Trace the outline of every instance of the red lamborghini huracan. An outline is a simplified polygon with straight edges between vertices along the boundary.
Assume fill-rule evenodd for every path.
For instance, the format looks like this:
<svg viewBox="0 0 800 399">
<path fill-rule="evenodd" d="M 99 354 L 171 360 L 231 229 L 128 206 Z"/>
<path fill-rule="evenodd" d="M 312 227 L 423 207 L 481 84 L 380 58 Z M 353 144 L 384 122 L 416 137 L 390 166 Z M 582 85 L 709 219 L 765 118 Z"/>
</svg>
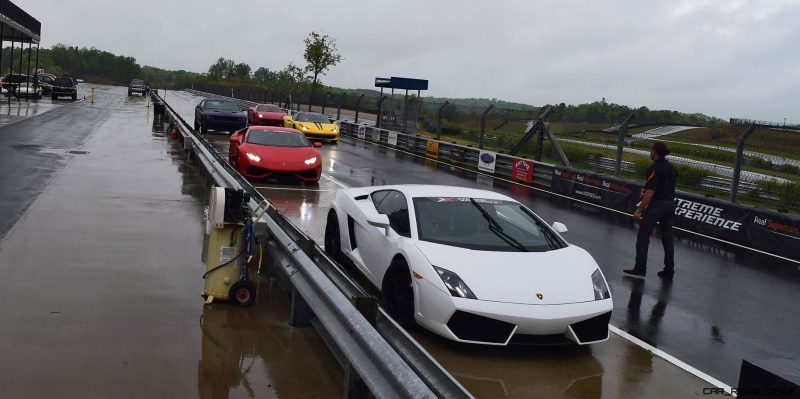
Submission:
<svg viewBox="0 0 800 399">
<path fill-rule="evenodd" d="M 315 182 L 320 179 L 321 169 L 321 154 L 315 147 L 321 147 L 320 143 L 312 143 L 299 131 L 289 128 L 265 126 L 252 126 L 236 131 L 230 138 L 230 163 L 238 170 L 240 174 L 250 179 L 276 179 L 287 178 Z"/>
</svg>

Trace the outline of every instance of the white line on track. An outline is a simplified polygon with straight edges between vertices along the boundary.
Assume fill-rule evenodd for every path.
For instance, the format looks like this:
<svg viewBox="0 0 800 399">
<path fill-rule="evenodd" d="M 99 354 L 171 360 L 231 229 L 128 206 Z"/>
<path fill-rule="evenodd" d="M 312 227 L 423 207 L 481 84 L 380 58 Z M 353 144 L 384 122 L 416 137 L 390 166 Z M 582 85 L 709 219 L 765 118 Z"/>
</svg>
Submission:
<svg viewBox="0 0 800 399">
<path fill-rule="evenodd" d="M 560 197 L 573 201 L 583 203 L 588 205 L 628 216 L 632 216 L 632 214 L 564 195 L 533 186 L 478 171 L 473 170 L 425 156 L 382 144 L 351 137 L 355 140 L 359 140 L 371 144 L 383 147 L 419 158 L 421 158 L 462 170 L 486 176 L 498 180 L 525 187 L 552 195 Z M 726 244 L 783 260 L 800 265 L 800 261 L 743 245 L 732 242 L 679 227 L 673 226 L 673 229 L 681 231 Z M 333 181 L 330 177 L 329 180 Z"/>
<path fill-rule="evenodd" d="M 638 338 L 619 328 L 609 324 L 610 331 L 657 356 L 691 374 L 713 385 L 718 388 L 724 389 L 730 396 L 736 396 L 736 394 L 732 392 L 732 387 L 713 377 L 693 367 L 671 355 L 659 349 L 654 347 Z"/>
<path fill-rule="evenodd" d="M 732 387 L 715 378 L 691 366 L 677 358 L 659 349 L 654 347 L 638 338 L 615 326 L 609 324 L 609 330 L 615 334 L 623 338 L 658 357 L 699 378 L 718 388 L 724 389 L 727 393 L 733 396 Z M 350 187 L 326 174 L 321 174 L 322 177 L 345 189 Z M 426 157 L 418 156 L 448 165 L 467 170 L 467 169 Z M 598 206 L 599 207 L 620 213 L 627 214 L 610 208 Z M 489 175 L 488 176 L 517 184 L 515 182 Z M 534 187 L 521 184 L 523 186 L 547 192 L 546 190 L 539 189 Z M 590 205 L 597 205 L 591 203 L 575 199 L 576 201 L 583 202 Z M 416 156 L 418 155 L 400 150 L 399 151 Z M 559 194 L 555 194 L 570 199 L 574 199 Z"/>
</svg>

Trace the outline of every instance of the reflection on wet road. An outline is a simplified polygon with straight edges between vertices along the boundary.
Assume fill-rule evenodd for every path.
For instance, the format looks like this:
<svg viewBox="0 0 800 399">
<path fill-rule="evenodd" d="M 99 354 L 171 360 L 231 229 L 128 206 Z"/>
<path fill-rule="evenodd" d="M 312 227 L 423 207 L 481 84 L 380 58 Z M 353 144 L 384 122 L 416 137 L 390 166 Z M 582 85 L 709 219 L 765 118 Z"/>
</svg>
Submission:
<svg viewBox="0 0 800 399">
<path fill-rule="evenodd" d="M 0 293 L 0 385 L 3 397 L 134 398 L 184 398 L 341 397 L 342 371 L 314 330 L 288 326 L 288 296 L 269 279 L 260 278 L 257 305 L 244 310 L 221 304 L 205 307 L 200 296 L 203 287 L 201 254 L 204 225 L 203 218 L 208 192 L 201 175 L 179 146 L 169 141 L 142 97 L 126 97 L 125 87 L 103 87 L 96 104 L 84 102 L 58 109 L 0 129 L 0 137 L 15 137 L 15 144 L 51 148 L 80 148 L 81 153 L 48 155 L 59 161 L 57 166 L 29 161 L 31 168 L 42 168 L 51 177 L 19 185 L 37 177 L 13 168 L 0 168 L 0 179 L 15 179 L 13 184 L 1 186 L 3 201 L 27 201 L 27 210 L 0 242 Z M 0 145 L 1 156 L 18 150 Z M 28 191 L 39 190 L 29 198 Z"/>
</svg>

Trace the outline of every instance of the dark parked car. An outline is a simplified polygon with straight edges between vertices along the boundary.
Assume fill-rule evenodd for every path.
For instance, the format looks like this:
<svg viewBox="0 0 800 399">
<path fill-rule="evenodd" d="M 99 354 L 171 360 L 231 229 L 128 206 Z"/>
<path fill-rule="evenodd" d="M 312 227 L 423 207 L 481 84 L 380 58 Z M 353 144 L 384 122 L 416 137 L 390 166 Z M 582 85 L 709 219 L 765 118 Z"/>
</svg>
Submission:
<svg viewBox="0 0 800 399">
<path fill-rule="evenodd" d="M 247 126 L 247 117 L 245 112 L 235 102 L 224 99 L 205 99 L 196 106 L 195 111 L 194 126 L 195 130 L 200 130 L 203 134 L 210 130 L 218 130 L 232 132 L 243 128 Z"/>
<path fill-rule="evenodd" d="M 16 93 L 17 89 L 20 84 L 25 84 L 30 78 L 30 76 L 25 74 L 7 74 L 2 80 L 2 88 L 6 91 L 8 96 L 12 96 Z"/>
<path fill-rule="evenodd" d="M 36 75 L 40 86 L 44 95 L 50 95 L 52 89 L 52 85 L 57 76 L 47 73 L 40 73 Z"/>
<path fill-rule="evenodd" d="M 134 93 L 139 93 L 143 96 L 149 92 L 149 87 L 147 82 L 141 79 L 133 79 L 129 82 L 128 89 L 128 96 L 130 96 Z"/>
<path fill-rule="evenodd" d="M 55 79 L 52 85 L 51 98 L 54 100 L 62 96 L 70 96 L 73 100 L 77 100 L 77 91 L 74 80 L 68 77 L 60 77 Z"/>
</svg>

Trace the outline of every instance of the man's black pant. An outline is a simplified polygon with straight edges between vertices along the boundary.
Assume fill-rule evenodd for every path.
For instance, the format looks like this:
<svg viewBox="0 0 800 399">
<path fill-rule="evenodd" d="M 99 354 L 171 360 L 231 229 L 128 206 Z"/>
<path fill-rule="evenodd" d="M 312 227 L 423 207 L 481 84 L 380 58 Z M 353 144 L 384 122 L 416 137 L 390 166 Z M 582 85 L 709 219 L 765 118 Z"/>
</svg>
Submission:
<svg viewBox="0 0 800 399">
<path fill-rule="evenodd" d="M 647 259 L 650 236 L 657 223 L 660 225 L 661 238 L 664 249 L 664 270 L 669 273 L 674 273 L 674 247 L 672 231 L 674 219 L 675 205 L 674 200 L 653 200 L 643 214 L 637 236 L 635 268 L 645 271 L 647 264 Z"/>
</svg>

